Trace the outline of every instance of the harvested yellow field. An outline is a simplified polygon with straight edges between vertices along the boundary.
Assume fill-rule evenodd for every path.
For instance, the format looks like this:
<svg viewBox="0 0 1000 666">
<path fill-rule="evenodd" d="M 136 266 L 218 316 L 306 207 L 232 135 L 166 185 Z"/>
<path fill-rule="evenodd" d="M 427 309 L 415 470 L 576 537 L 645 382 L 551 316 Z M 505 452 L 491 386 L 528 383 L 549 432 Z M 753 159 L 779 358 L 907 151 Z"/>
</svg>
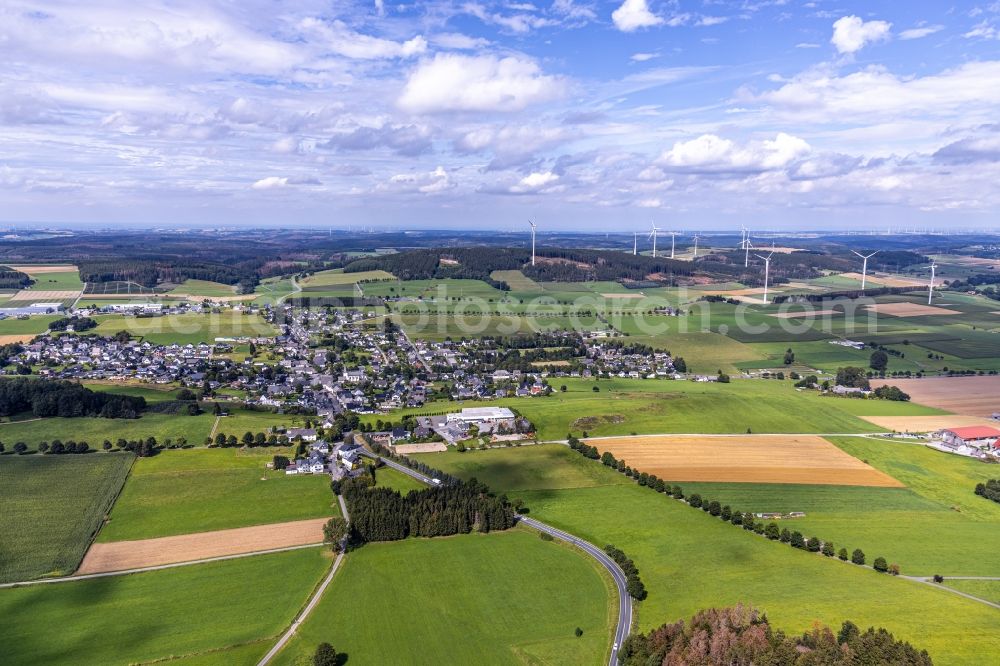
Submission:
<svg viewBox="0 0 1000 666">
<path fill-rule="evenodd" d="M 73 265 L 9 265 L 10 269 L 30 275 L 42 273 L 51 273 L 74 272 L 78 269 Z"/>
<path fill-rule="evenodd" d="M 897 287 L 926 286 L 926 281 L 913 278 L 907 278 L 874 273 L 868 273 L 867 280 L 867 284 L 875 284 L 886 287 Z M 841 277 L 850 278 L 861 281 L 863 277 L 861 273 L 851 272 L 839 274 Z"/>
<path fill-rule="evenodd" d="M 323 543 L 323 526 L 328 518 L 314 519 L 141 540 L 100 543 L 91 544 L 76 575 L 118 571 L 248 553 L 259 551 Z"/>
<path fill-rule="evenodd" d="M 843 314 L 844 313 L 832 309 L 818 310 L 807 309 L 805 310 L 796 310 L 771 314 L 771 316 L 778 318 L 786 319 L 804 317 L 822 316 Z"/>
<path fill-rule="evenodd" d="M 40 334 L 12 334 L 10 335 L 0 335 L 0 345 L 29 342 Z"/>
<path fill-rule="evenodd" d="M 983 375 L 971 377 L 935 377 L 912 379 L 872 380 L 872 386 L 877 387 L 888 384 L 897 386 L 911 397 L 911 401 L 958 414 L 980 417 L 990 417 L 995 412 L 1000 412 L 1000 376 Z"/>
<path fill-rule="evenodd" d="M 406 455 L 418 453 L 442 452 L 447 451 L 447 445 L 441 442 L 428 442 L 426 443 L 402 444 L 393 446 L 396 453 L 402 455 Z"/>
<path fill-rule="evenodd" d="M 864 306 L 869 310 L 882 314 L 899 317 L 910 317 L 934 315 L 945 315 L 962 314 L 958 311 L 939 307 L 913 303 L 879 303 L 871 305 Z"/>
<path fill-rule="evenodd" d="M 52 291 L 34 290 L 21 290 L 8 300 L 13 301 L 52 302 L 56 302 L 75 298 L 81 295 L 81 290 L 56 290 Z"/>
<path fill-rule="evenodd" d="M 630 466 L 669 481 L 744 482 L 891 487 L 903 487 L 900 482 L 848 454 L 821 437 L 813 435 L 793 435 L 681 436 L 623 437 L 588 441 L 602 452 L 607 451 Z"/>
<path fill-rule="evenodd" d="M 921 433 L 934 432 L 946 428 L 973 426 L 998 426 L 997 422 L 983 417 L 955 414 L 957 415 L 898 416 L 863 416 L 859 418 L 884 428 L 898 432 L 907 433 Z"/>
</svg>

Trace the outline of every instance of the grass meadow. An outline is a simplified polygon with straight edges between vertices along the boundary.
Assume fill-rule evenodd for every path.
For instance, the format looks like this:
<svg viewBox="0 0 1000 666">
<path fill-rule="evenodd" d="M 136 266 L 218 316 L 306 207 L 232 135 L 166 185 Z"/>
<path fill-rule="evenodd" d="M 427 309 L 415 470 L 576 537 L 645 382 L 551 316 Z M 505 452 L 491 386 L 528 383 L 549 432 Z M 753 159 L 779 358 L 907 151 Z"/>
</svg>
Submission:
<svg viewBox="0 0 1000 666">
<path fill-rule="evenodd" d="M 243 314 L 233 311 L 227 310 L 220 313 L 198 314 L 194 313 L 162 316 L 158 317 L 140 317 L 121 315 L 111 315 L 95 317 L 99 322 L 98 327 L 92 331 L 98 335 L 111 336 L 123 330 L 156 344 L 185 344 L 212 343 L 218 337 L 243 337 L 272 336 L 276 334 L 275 329 L 258 315 Z"/>
<path fill-rule="evenodd" d="M 153 457 L 139 459 L 98 540 L 104 542 L 141 539 L 289 521 L 333 515 L 333 497 L 327 475 L 287 475 L 278 471 L 265 472 L 264 465 L 277 453 L 291 456 L 291 447 L 242 450 L 236 449 L 196 449 L 164 451 Z"/>
<path fill-rule="evenodd" d="M 236 286 L 210 281 L 202 280 L 188 279 L 183 282 L 167 293 L 172 294 L 182 294 L 195 297 L 230 297 L 236 295 Z"/>
<path fill-rule="evenodd" d="M 384 487 L 393 489 L 405 495 L 413 490 L 419 490 L 428 487 L 419 481 L 408 475 L 389 467 L 381 467 L 376 470 L 376 485 L 379 487 Z"/>
<path fill-rule="evenodd" d="M 4 507 L 0 514 L 0 583 L 32 579 L 48 575 L 66 575 L 75 571 L 87 549 L 93 535 L 99 528 L 125 481 L 134 456 L 124 453 L 94 453 L 86 455 L 34 456 L 3 456 L 0 460 L 0 501 Z"/>
<path fill-rule="evenodd" d="M 44 291 L 82 290 L 84 286 L 83 282 L 80 280 L 79 271 L 74 270 L 72 271 L 64 271 L 32 273 L 31 276 L 35 282 L 30 288 L 31 290 Z"/>
<path fill-rule="evenodd" d="M 534 664 L 598 664 L 606 662 L 617 606 L 609 581 L 589 558 L 562 543 L 542 541 L 533 530 L 516 529 L 506 532 L 369 544 L 349 554 L 329 591 L 275 662 L 279 664 L 309 664 L 316 645 L 326 640 L 348 656 L 348 664 L 454 664 L 505 665 Z M 573 634 L 578 626 L 584 631 L 580 638 Z"/>
<path fill-rule="evenodd" d="M 297 614 L 330 564 L 330 552 L 319 547 L 129 575 L 0 590 L 0 640 L 4 645 L 3 663 L 9 666 L 36 664 L 57 665 L 146 663 L 187 656 L 176 663 L 188 665 L 255 663 Z"/>
<path fill-rule="evenodd" d="M 152 413 L 147 413 L 136 419 L 111 419 L 96 417 L 63 418 L 55 417 L 0 423 L 0 440 L 10 445 L 17 442 L 25 442 L 30 449 L 36 449 L 38 442 L 59 439 L 63 441 L 86 441 L 91 448 L 100 448 L 106 439 L 114 443 L 120 438 L 131 440 L 153 436 L 162 444 L 167 438 L 176 442 L 183 437 L 190 444 L 201 445 L 211 429 L 215 417 L 208 412 L 194 416 Z"/>
<path fill-rule="evenodd" d="M 995 603 L 1000 603 L 1000 580 L 969 580 L 945 579 L 944 583 L 947 587 L 991 601 Z"/>
<path fill-rule="evenodd" d="M 638 608 L 638 628 L 643 632 L 667 622 L 688 618 L 699 609 L 746 602 L 765 610 L 774 626 L 793 633 L 808 630 L 816 620 L 838 628 L 846 618 L 861 626 L 882 626 L 929 652 L 937 665 L 978 663 L 983 655 L 1000 653 L 996 610 L 922 584 L 885 575 L 765 540 L 638 485 L 613 483 L 616 473 L 590 462 L 609 482 L 587 487 L 511 491 L 510 496 L 524 498 L 533 516 L 597 544 L 614 543 L 634 559 L 650 595 Z M 477 475 L 497 492 L 507 492 L 504 481 L 511 478 L 510 457 L 501 457 L 500 473 L 494 475 L 484 463 Z M 526 474 L 539 447 L 526 447 L 514 450 L 523 455 Z M 547 461 L 550 466 L 568 468 L 568 458 L 579 455 L 563 447 L 564 462 Z M 450 471 L 448 461 L 429 454 L 421 459 Z M 531 484 L 527 477 L 512 484 L 524 488 Z M 476 453 L 487 458 L 494 452 Z"/>
<path fill-rule="evenodd" d="M 39 334 L 46 332 L 50 323 L 60 318 L 60 315 L 36 315 L 26 319 L 18 319 L 11 317 L 0 320 L 0 335 L 16 335 Z"/>
<path fill-rule="evenodd" d="M 514 408 L 536 425 L 538 438 L 542 440 L 564 439 L 569 431 L 579 436 L 584 430 L 591 436 L 669 433 L 734 434 L 745 433 L 749 427 L 752 433 L 876 433 L 884 430 L 859 418 L 866 406 L 852 403 L 873 403 L 867 408 L 874 412 L 887 412 L 891 415 L 924 414 L 927 408 L 909 404 L 826 398 L 815 392 L 795 391 L 790 381 L 768 380 L 735 380 L 727 384 L 663 380 L 553 378 L 551 382 L 554 390 L 550 396 L 501 399 L 490 403 Z M 424 415 L 451 412 L 476 403 L 438 402 L 390 413 L 387 418 L 395 421 L 407 414 Z M 375 423 L 375 415 L 365 415 L 363 421 Z M 559 390 L 562 384 L 567 387 L 566 393 Z"/>
</svg>

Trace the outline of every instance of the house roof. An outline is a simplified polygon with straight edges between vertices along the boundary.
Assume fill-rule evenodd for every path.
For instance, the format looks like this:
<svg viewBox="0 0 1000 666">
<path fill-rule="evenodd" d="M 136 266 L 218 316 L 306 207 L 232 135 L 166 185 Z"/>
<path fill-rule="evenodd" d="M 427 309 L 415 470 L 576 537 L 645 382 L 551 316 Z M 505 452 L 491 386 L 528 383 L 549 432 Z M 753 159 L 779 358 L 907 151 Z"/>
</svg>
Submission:
<svg viewBox="0 0 1000 666">
<path fill-rule="evenodd" d="M 996 438 L 1000 437 L 1000 430 L 987 426 L 968 426 L 966 427 L 961 427 L 945 429 L 944 431 L 966 440 L 973 439 L 979 439 Z"/>
</svg>

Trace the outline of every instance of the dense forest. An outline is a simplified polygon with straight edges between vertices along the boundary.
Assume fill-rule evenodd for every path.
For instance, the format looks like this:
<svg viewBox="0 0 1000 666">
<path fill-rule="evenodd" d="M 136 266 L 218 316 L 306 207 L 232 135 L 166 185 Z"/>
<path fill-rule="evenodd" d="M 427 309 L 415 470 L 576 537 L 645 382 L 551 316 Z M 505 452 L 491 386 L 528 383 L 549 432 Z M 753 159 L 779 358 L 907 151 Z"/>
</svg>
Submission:
<svg viewBox="0 0 1000 666">
<path fill-rule="evenodd" d="M 497 497 L 490 494 L 488 487 L 474 480 L 457 482 L 410 492 L 405 496 L 390 488 L 372 487 L 370 478 L 364 476 L 342 482 L 339 487 L 347 505 L 350 518 L 350 542 L 355 543 L 398 540 L 411 536 L 432 537 L 467 533 L 473 531 L 485 532 L 510 529 L 515 523 L 514 509 L 506 497 Z"/>
<path fill-rule="evenodd" d="M 96 416 L 108 418 L 138 418 L 146 406 L 144 398 L 108 393 L 95 392 L 74 382 L 18 378 L 0 381 L 0 416 L 9 416 L 30 411 L 36 417 L 73 417 Z"/>
<path fill-rule="evenodd" d="M 28 275 L 22 272 L 14 270 L 7 266 L 0 266 L 0 289 L 7 290 L 19 290 L 30 286 L 33 282 L 32 278 Z"/>
<path fill-rule="evenodd" d="M 899 666 L 930 666 L 932 661 L 929 655 L 906 642 L 897 640 L 887 630 L 870 628 L 863 632 L 851 622 L 845 621 L 836 636 L 829 627 L 818 625 L 802 636 L 792 637 L 772 629 L 765 614 L 749 606 L 738 606 L 731 608 L 701 610 L 687 623 L 681 621 L 664 625 L 645 634 L 632 634 L 623 642 L 618 656 L 622 666 L 680 666 L 712 664 L 766 664 L 774 666 L 850 666 L 864 664 L 893 664 Z"/>
</svg>

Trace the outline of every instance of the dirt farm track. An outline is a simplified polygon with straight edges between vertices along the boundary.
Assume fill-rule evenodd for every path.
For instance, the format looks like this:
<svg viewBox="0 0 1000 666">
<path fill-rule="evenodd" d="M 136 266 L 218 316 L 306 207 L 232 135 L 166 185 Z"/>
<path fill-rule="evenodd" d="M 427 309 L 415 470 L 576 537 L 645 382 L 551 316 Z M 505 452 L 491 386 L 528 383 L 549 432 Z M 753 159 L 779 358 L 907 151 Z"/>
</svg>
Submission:
<svg viewBox="0 0 1000 666">
<path fill-rule="evenodd" d="M 267 550 L 322 543 L 323 539 L 323 526 L 328 518 L 320 518 L 282 523 L 140 540 L 92 544 L 76 574 L 81 575 L 117 571 Z"/>
<path fill-rule="evenodd" d="M 873 388 L 887 384 L 895 385 L 911 396 L 911 401 L 917 403 L 968 416 L 989 417 L 995 412 L 1000 412 L 1000 375 L 970 377 L 933 377 L 917 379 L 905 379 L 875 380 L 871 382 Z"/>
<path fill-rule="evenodd" d="M 900 482 L 844 452 L 821 437 L 812 435 L 769 435 L 725 436 L 698 435 L 693 436 L 631 437 L 600 439 L 592 442 L 601 452 L 608 451 L 632 467 L 670 481 L 748 482 L 889 487 L 903 487 Z"/>
</svg>

